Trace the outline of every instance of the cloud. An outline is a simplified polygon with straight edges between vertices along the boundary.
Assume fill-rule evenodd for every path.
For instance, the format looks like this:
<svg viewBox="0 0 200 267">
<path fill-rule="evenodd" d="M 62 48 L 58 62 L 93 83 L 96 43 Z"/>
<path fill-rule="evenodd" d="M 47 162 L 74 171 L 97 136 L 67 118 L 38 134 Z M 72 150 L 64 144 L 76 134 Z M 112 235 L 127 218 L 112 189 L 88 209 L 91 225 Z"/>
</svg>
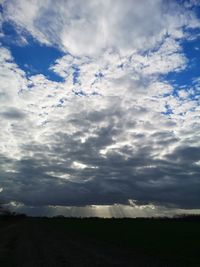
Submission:
<svg viewBox="0 0 200 267">
<path fill-rule="evenodd" d="M 2 117 L 9 120 L 17 120 L 24 119 L 25 115 L 25 114 L 18 110 L 14 108 L 9 108 L 11 109 L 7 109 L 5 112 L 1 112 L 0 115 Z"/>
<path fill-rule="evenodd" d="M 18 31 L 24 32 L 25 31 L 29 33 L 40 42 L 47 45 L 54 45 L 74 55 L 94 55 L 109 47 L 119 50 L 122 53 L 128 54 L 134 50 L 144 51 L 153 47 L 167 35 L 177 38 L 181 38 L 184 36 L 183 27 L 196 27 L 200 25 L 195 15 L 190 11 L 184 10 L 181 6 L 172 1 L 167 4 L 165 1 L 159 0 L 151 1 L 127 0 L 125 5 L 121 0 L 112 0 L 106 1 L 98 0 L 94 1 L 90 0 L 83 2 L 79 0 L 61 1 L 58 4 L 51 0 L 40 1 L 36 0 L 32 0 L 28 2 L 23 0 L 18 1 L 12 0 L 4 2 L 4 15 L 6 20 L 10 20 L 18 26 Z"/>
<path fill-rule="evenodd" d="M 190 87 L 175 88 L 164 76 L 170 73 L 180 73 L 188 67 L 189 59 L 182 49 L 182 41 L 187 39 L 185 33 L 189 28 L 199 27 L 199 22 L 194 13 L 171 1 L 167 5 L 162 1 L 145 1 L 149 8 L 144 8 L 144 1 L 128 1 L 124 4 L 120 1 L 81 1 L 60 1 L 59 4 L 51 1 L 21 1 L 8 1 L 4 3 L 4 21 L 11 20 L 20 35 L 27 37 L 27 32 L 41 43 L 49 46 L 53 45 L 64 51 L 64 56 L 56 59 L 49 69 L 63 78 L 63 82 L 51 81 L 44 74 L 31 75 L 20 69 L 8 48 L 0 46 L 0 103 L 1 128 L 0 137 L 1 165 L 0 178 L 1 198 L 9 205 L 16 209 L 47 214 L 57 214 L 62 211 L 73 212 L 73 207 L 77 206 L 75 214 L 127 214 L 167 214 L 185 209 L 199 209 L 199 133 L 199 79 L 194 80 Z M 98 207 L 103 205 L 102 210 L 98 213 Z"/>
</svg>

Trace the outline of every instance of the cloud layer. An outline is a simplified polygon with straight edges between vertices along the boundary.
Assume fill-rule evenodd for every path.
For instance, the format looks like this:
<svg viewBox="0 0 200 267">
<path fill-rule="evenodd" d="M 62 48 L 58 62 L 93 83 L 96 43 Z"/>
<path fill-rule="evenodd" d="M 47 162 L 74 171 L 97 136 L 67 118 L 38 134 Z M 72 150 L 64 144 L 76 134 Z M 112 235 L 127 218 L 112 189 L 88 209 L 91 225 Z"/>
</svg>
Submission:
<svg viewBox="0 0 200 267">
<path fill-rule="evenodd" d="M 17 65 L 8 47 L 0 46 L 0 123 L 1 127 L 0 138 L 1 163 L 0 180 L 1 196 L 5 203 L 19 203 L 14 205 L 43 209 L 43 207 L 109 205 L 119 204 L 118 210 L 129 207 L 134 203 L 138 215 L 139 206 L 148 213 L 152 206 L 164 207 L 163 211 L 168 208 L 199 209 L 200 197 L 200 167 L 199 84 L 199 79 L 194 80 L 190 87 L 175 88 L 165 77 L 168 73 L 180 73 L 190 66 L 190 62 L 182 48 L 182 42 L 192 38 L 192 31 L 200 26 L 199 21 L 192 9 L 171 1 L 128 1 L 89 1 L 53 1 L 4 1 L 3 21 L 12 23 L 19 36 L 29 40 L 29 34 L 43 45 L 55 46 L 64 52 L 64 56 L 58 59 L 48 68 L 64 79 L 62 82 L 53 81 L 41 74 L 29 75 Z M 152 214 L 161 212 L 159 208 Z"/>
<path fill-rule="evenodd" d="M 120 0 L 107 0 L 109 1 L 98 0 L 94 1 L 90 0 L 85 1 L 75 0 L 66 1 L 64 0 L 57 2 L 50 0 L 39 1 L 35 0 L 26 1 L 22 0 L 17 1 L 16 0 L 5 1 L 4 10 L 5 19 L 13 21 L 17 26 L 21 34 L 26 34 L 24 31 L 28 32 L 41 43 L 49 45 L 55 45 L 62 49 L 75 55 L 94 55 L 110 47 L 118 50 L 122 53 L 130 54 L 134 50 L 146 50 L 154 47 L 160 43 L 167 34 L 175 38 L 179 38 L 183 37 L 184 33 L 183 27 L 195 27 L 200 24 L 193 12 L 184 9 L 173 1 L 167 1 L 157 0 L 153 1 L 147 0 L 127 0 L 125 4 Z"/>
</svg>

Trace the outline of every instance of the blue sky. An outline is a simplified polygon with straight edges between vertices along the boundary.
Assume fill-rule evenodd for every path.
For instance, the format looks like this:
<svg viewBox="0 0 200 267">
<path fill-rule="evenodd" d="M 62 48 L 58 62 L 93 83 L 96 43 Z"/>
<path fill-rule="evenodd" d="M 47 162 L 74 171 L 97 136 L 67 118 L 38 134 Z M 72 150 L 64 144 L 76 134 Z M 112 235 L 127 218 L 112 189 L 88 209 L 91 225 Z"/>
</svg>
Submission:
<svg viewBox="0 0 200 267">
<path fill-rule="evenodd" d="M 0 7 L 0 111 L 1 143 L 0 198 L 9 209 L 36 215 L 70 214 L 102 217 L 170 215 L 181 213 L 199 212 L 200 136 L 199 118 L 200 104 L 200 75 L 199 71 L 200 49 L 200 5 L 196 0 L 181 1 L 147 0 L 107 1 L 100 0 L 90 1 L 73 0 L 57 2 L 50 0 L 39 1 L 11 0 L 2 0 Z"/>
<path fill-rule="evenodd" d="M 182 44 L 183 52 L 186 56 L 189 62 L 187 63 L 189 63 L 187 67 L 184 71 L 177 73 L 170 72 L 165 78 L 171 82 L 173 82 L 179 86 L 183 85 L 188 85 L 192 84 L 193 79 L 198 78 L 199 76 L 199 65 L 198 65 L 200 58 L 200 44 L 198 39 L 196 40 L 197 39 L 190 41 L 184 41 Z"/>
<path fill-rule="evenodd" d="M 10 50 L 13 57 L 18 66 L 25 71 L 28 76 L 41 73 L 45 75 L 48 79 L 56 81 L 62 81 L 61 77 L 60 77 L 48 69 L 53 64 L 55 60 L 63 55 L 62 51 L 50 46 L 44 46 L 39 43 L 35 40 L 29 35 L 26 35 L 27 39 L 27 44 L 20 44 L 19 37 L 13 24 L 6 21 L 3 25 L 3 31 L 5 35 L 1 40 L 2 44 Z"/>
</svg>

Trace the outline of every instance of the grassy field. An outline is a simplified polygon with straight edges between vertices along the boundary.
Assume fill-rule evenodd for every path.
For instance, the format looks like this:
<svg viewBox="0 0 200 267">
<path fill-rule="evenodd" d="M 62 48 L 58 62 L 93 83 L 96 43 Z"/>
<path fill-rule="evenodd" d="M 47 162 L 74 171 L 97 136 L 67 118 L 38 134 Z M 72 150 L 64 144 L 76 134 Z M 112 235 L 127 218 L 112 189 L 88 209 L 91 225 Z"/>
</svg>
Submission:
<svg viewBox="0 0 200 267">
<path fill-rule="evenodd" d="M 194 219 L 109 219 L 76 219 L 54 218 L 50 219 L 46 218 L 25 218 L 23 219 L 9 219 L 0 221 L 0 231 L 1 235 L 0 248 L 0 266 L 57 266 L 144 266 L 200 266 L 199 246 L 200 240 L 200 219 Z"/>
</svg>

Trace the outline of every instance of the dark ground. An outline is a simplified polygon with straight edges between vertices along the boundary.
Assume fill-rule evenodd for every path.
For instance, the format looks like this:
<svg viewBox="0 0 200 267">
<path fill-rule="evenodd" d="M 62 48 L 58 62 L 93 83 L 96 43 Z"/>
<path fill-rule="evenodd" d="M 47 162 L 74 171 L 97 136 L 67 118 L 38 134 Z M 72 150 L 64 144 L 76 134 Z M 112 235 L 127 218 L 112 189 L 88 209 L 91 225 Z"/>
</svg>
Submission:
<svg viewBox="0 0 200 267">
<path fill-rule="evenodd" d="M 200 219 L 179 219 L 175 220 L 159 219 L 134 219 L 75 219 L 55 218 L 51 219 L 43 218 L 20 218 L 16 217 L 6 218 L 0 217 L 0 266 L 19 267 L 57 267 L 72 266 L 76 267 L 111 266 L 150 266 L 159 266 L 163 267 L 174 266 L 200 266 Z"/>
</svg>

